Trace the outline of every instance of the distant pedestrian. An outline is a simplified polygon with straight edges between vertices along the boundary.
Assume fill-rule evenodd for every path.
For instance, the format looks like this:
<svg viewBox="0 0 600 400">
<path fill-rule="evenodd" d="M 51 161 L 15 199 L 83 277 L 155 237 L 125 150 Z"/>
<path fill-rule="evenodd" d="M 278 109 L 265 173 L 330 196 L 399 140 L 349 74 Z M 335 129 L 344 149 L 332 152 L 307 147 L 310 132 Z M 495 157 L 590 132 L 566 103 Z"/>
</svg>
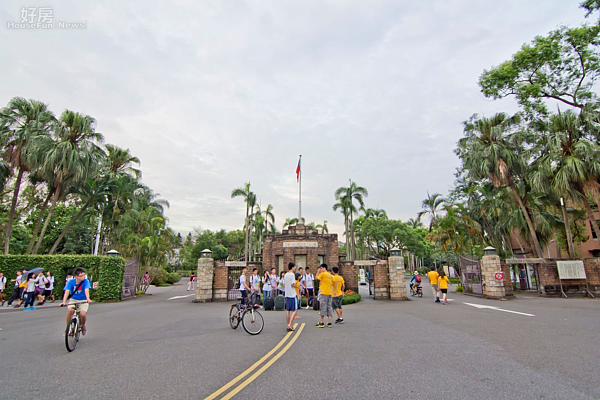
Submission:
<svg viewBox="0 0 600 400">
<path fill-rule="evenodd" d="M 45 277 L 43 272 L 40 272 L 36 278 L 36 288 L 35 293 L 38 301 L 37 305 L 43 305 L 45 301 L 43 294 L 44 293 L 46 289 L 46 285 L 48 282 L 46 277 Z"/>
<path fill-rule="evenodd" d="M 24 310 L 35 310 L 34 303 L 35 298 L 36 282 L 36 278 L 33 273 L 29 273 L 25 281 L 26 285 L 24 291 Z"/>
<path fill-rule="evenodd" d="M 241 274 L 239 278 L 239 289 L 242 297 L 241 302 L 244 306 L 246 304 L 246 300 L 248 296 L 248 292 L 250 291 L 250 288 L 247 283 L 246 280 L 247 267 L 243 267 Z"/>
<path fill-rule="evenodd" d="M 420 275 L 418 271 L 415 271 L 412 278 L 411 278 L 409 286 L 411 291 L 413 295 L 417 295 L 418 293 L 418 289 L 421 285 L 421 279 Z"/>
<path fill-rule="evenodd" d="M 313 301 L 315 301 L 314 296 L 315 296 L 314 291 L 314 275 L 310 273 L 310 269 L 311 268 L 307 267 L 306 272 L 301 283 L 303 286 L 305 290 L 307 301 L 307 305 L 306 309 L 309 309 L 310 305 L 309 304 L 309 299 L 313 298 Z"/>
<path fill-rule="evenodd" d="M 270 274 L 270 283 L 272 290 L 272 297 L 276 297 L 277 296 L 278 284 L 277 272 L 276 268 L 272 268 Z"/>
<path fill-rule="evenodd" d="M 278 281 L 279 294 L 283 296 L 285 296 L 285 288 L 284 279 L 285 273 L 283 270 L 280 274 L 280 278 L 279 276 Z"/>
<path fill-rule="evenodd" d="M 44 294 L 45 299 L 51 298 L 51 303 L 55 302 L 55 298 L 53 294 L 54 284 L 54 277 L 52 273 L 53 272 L 48 271 L 47 274 L 47 279 L 48 281 Z"/>
<path fill-rule="evenodd" d="M 333 279 L 333 288 L 332 309 L 337 313 L 338 317 L 335 322 L 337 324 L 343 324 L 344 320 L 342 317 L 342 302 L 344 294 L 345 288 L 345 282 L 343 278 L 339 273 L 339 267 L 333 267 L 332 269 L 334 274 Z"/>
<path fill-rule="evenodd" d="M 195 273 L 192 272 L 190 275 L 189 279 L 188 286 L 187 290 L 190 291 L 190 290 L 194 290 L 194 285 L 196 280 L 196 276 Z"/>
<path fill-rule="evenodd" d="M 333 276 L 328 271 L 328 266 L 324 263 L 320 265 L 316 279 L 320 281 L 319 289 L 320 291 L 319 295 L 320 309 L 320 321 L 315 327 L 321 328 L 325 327 L 324 322 L 324 317 L 327 316 L 328 320 L 327 327 L 331 328 L 332 326 L 331 322 L 333 313 L 332 308 L 333 282 Z"/>
<path fill-rule="evenodd" d="M 65 286 L 63 288 L 63 293 L 66 289 L 66 285 L 67 286 L 70 280 L 74 279 L 72 274 L 73 273 L 69 272 L 66 277 L 65 280 Z"/>
<path fill-rule="evenodd" d="M 265 298 L 270 297 L 272 292 L 271 279 L 270 274 L 268 270 L 266 270 L 263 275 L 262 282 L 263 284 L 262 291 Z"/>
<path fill-rule="evenodd" d="M 3 306 L 5 302 L 6 296 L 5 290 L 6 286 L 6 281 L 7 283 L 6 277 L 4 277 L 4 274 L 1 270 L 0 273 L 0 298 L 1 304 L 0 306 Z"/>
<path fill-rule="evenodd" d="M 443 295 L 442 302 L 443 305 L 448 304 L 447 297 L 447 293 L 449 281 L 448 277 L 446 276 L 444 270 L 440 271 L 438 280 L 439 288 Z"/>
<path fill-rule="evenodd" d="M 260 284 L 261 280 L 258 274 L 258 270 L 257 268 L 253 268 L 251 277 L 250 278 L 250 285 L 252 294 L 254 294 L 257 299 L 257 303 L 254 305 L 260 305 L 261 303 L 260 301 L 261 297 Z"/>
<path fill-rule="evenodd" d="M 430 269 L 430 270 L 427 274 L 435 302 L 438 303 L 440 302 L 438 291 L 438 279 L 439 275 L 438 272 L 433 269 Z"/>
<path fill-rule="evenodd" d="M 11 280 L 10 282 L 14 283 L 12 295 L 11 296 L 7 303 L 8 308 L 12 305 L 13 301 L 19 299 L 20 297 L 20 288 L 19 286 L 21 282 L 21 271 L 17 271 L 16 274 L 16 278 Z"/>
<path fill-rule="evenodd" d="M 300 273 L 296 273 L 295 276 L 295 288 L 297 300 L 297 310 L 301 309 L 301 297 L 302 299 L 301 291 L 301 287 L 300 283 L 301 275 Z M 301 317 L 297 315 L 296 315 L 295 319 L 301 319 Z"/>
<path fill-rule="evenodd" d="M 292 323 L 295 319 L 297 312 L 297 297 L 295 280 L 295 265 L 292 261 L 288 265 L 288 272 L 284 276 L 285 300 L 286 317 L 287 327 L 288 332 L 294 331 Z"/>
</svg>

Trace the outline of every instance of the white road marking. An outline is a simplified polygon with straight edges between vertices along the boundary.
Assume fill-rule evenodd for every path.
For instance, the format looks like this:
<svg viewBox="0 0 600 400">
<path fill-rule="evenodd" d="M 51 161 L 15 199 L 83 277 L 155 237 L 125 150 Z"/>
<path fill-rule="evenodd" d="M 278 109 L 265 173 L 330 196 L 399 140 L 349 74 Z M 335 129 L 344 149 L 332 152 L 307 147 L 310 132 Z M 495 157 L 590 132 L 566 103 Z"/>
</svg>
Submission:
<svg viewBox="0 0 600 400">
<path fill-rule="evenodd" d="M 502 309 L 498 307 L 471 303 L 463 302 L 463 304 L 464 304 L 475 307 L 481 309 L 488 309 L 505 312 L 517 314 L 527 316 L 528 316 L 532 317 L 536 315 L 525 313 L 509 310 Z"/>
<path fill-rule="evenodd" d="M 170 300 L 184 298 L 195 295 L 193 294 L 188 294 L 190 295 L 178 296 L 177 296 L 167 299 L 167 301 Z"/>
</svg>

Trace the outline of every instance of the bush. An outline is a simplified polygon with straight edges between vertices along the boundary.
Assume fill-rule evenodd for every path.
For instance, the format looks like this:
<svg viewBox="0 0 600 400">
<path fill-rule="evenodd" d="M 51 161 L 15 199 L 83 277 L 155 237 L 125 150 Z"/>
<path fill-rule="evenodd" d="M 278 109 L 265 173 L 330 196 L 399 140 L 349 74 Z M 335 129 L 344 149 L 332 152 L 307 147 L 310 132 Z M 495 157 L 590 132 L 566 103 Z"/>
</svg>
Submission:
<svg viewBox="0 0 600 400">
<path fill-rule="evenodd" d="M 161 268 L 160 268 L 152 273 L 151 274 L 151 284 L 155 285 L 156 286 L 167 284 L 168 274 L 165 269 Z"/>
<path fill-rule="evenodd" d="M 44 268 L 44 272 L 51 271 L 55 279 L 53 294 L 58 299 L 62 299 L 66 275 L 78 267 L 84 268 L 91 283 L 98 282 L 98 289 L 90 289 L 90 298 L 95 301 L 117 301 L 121 300 L 123 276 L 126 261 L 120 257 L 115 257 L 84 255 L 27 255 L 9 256 L 0 256 L 0 271 L 4 272 L 8 282 L 16 276 L 16 271 L 25 269 Z"/>
<path fill-rule="evenodd" d="M 463 288 L 461 284 L 458 284 L 455 291 L 458 293 L 462 293 L 463 292 Z"/>
<path fill-rule="evenodd" d="M 345 305 L 359 302 L 361 299 L 361 295 L 357 293 L 347 296 L 344 296 L 342 300 L 342 305 Z"/>
<path fill-rule="evenodd" d="M 450 277 L 449 278 L 450 283 L 455 284 L 459 284 L 461 283 L 461 279 L 457 277 L 458 278 L 454 278 Z"/>
<path fill-rule="evenodd" d="M 168 273 L 167 279 L 167 283 L 174 284 L 179 282 L 182 278 L 179 274 L 175 273 Z"/>
</svg>

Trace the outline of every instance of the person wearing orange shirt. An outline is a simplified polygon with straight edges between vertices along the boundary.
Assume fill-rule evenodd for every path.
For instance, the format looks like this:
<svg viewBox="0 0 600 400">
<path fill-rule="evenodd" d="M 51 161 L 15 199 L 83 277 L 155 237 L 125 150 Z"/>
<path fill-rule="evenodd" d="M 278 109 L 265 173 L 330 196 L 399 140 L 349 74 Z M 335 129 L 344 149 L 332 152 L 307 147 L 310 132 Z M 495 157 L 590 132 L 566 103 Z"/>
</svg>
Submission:
<svg viewBox="0 0 600 400">
<path fill-rule="evenodd" d="M 337 324 L 343 324 L 344 322 L 342 315 L 342 301 L 344 293 L 345 287 L 345 282 L 343 278 L 339 273 L 339 267 L 333 267 L 332 269 L 334 274 L 333 279 L 333 292 L 332 306 L 333 310 L 337 313 L 338 317 L 335 322 Z"/>
<path fill-rule="evenodd" d="M 439 288 L 443 295 L 442 304 L 444 305 L 448 304 L 447 297 L 447 293 L 449 281 L 448 277 L 446 276 L 444 271 L 443 270 L 439 272 L 438 282 Z"/>
<path fill-rule="evenodd" d="M 440 302 L 439 298 L 438 289 L 438 279 L 439 275 L 438 272 L 433 269 L 431 269 L 427 274 L 431 288 L 436 303 Z"/>
<path fill-rule="evenodd" d="M 333 276 L 328 272 L 328 268 L 326 264 L 320 264 L 316 278 L 316 279 L 320 281 L 319 289 L 320 293 L 319 295 L 320 313 L 320 321 L 315 327 L 321 328 L 326 327 L 331 328 L 332 326 L 331 322 L 333 313 L 332 308 L 333 282 Z M 324 317 L 328 316 L 328 324 L 324 326 Z"/>
</svg>

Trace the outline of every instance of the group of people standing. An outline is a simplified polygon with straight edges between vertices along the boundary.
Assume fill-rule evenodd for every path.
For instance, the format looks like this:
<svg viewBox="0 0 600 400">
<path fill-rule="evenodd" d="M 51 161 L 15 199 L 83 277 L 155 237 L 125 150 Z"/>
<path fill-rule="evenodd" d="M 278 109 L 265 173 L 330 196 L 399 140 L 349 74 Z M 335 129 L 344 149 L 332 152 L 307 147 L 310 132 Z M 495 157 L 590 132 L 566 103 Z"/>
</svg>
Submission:
<svg viewBox="0 0 600 400">
<path fill-rule="evenodd" d="M 15 278 L 8 281 L 3 272 L 0 271 L 0 306 L 12 306 L 13 302 L 18 301 L 14 308 L 18 308 L 24 305 L 24 310 L 35 310 L 34 302 L 37 298 L 37 307 L 45 304 L 47 300 L 54 302 L 55 298 L 53 292 L 55 283 L 55 279 L 51 271 L 29 272 L 27 269 L 22 271 L 17 271 Z M 8 287 L 12 285 L 13 290 L 10 298 L 6 301 Z M 72 275 L 68 274 L 65 285 L 72 279 Z"/>
<path fill-rule="evenodd" d="M 342 301 L 345 289 L 345 283 L 337 267 L 332 268 L 333 275 L 326 264 L 320 264 L 316 276 L 312 274 L 309 267 L 304 270 L 301 266 L 296 272 L 296 266 L 292 261 L 288 266 L 288 273 L 282 271 L 278 277 L 276 268 L 266 271 L 261 278 L 258 274 L 258 270 L 254 268 L 250 277 L 246 277 L 247 268 L 245 266 L 239 278 L 239 287 L 243 304 L 249 296 L 258 296 L 259 300 L 262 292 L 263 299 L 280 295 L 285 297 L 286 322 L 288 331 L 294 331 L 292 324 L 294 320 L 300 318 L 297 313 L 302 306 L 302 297 L 306 297 L 306 309 L 310 308 L 312 302 L 319 301 L 320 321 L 316 326 L 320 328 L 325 327 L 332 327 L 333 310 L 337 315 L 336 324 L 343 323 L 342 312 Z M 319 294 L 315 297 L 315 279 L 319 281 Z M 324 317 L 328 317 L 328 324 L 324 324 Z"/>
</svg>

